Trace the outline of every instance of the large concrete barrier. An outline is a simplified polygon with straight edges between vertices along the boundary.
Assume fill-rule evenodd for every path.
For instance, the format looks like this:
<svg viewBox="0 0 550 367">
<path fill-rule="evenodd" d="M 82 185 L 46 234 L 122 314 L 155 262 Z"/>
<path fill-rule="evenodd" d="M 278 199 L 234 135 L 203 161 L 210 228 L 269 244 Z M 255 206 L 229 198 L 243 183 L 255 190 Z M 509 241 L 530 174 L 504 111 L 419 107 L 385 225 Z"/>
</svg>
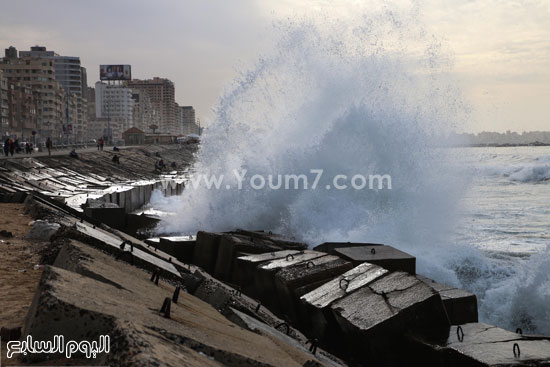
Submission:
<svg viewBox="0 0 550 367">
<path fill-rule="evenodd" d="M 300 298 L 301 302 L 299 311 L 302 316 L 302 324 L 309 335 L 316 338 L 322 342 L 329 343 L 331 336 L 335 336 L 336 324 L 330 306 L 337 301 L 388 273 L 388 271 L 376 265 L 365 263 L 359 265 L 352 269 L 304 295 Z"/>
<path fill-rule="evenodd" d="M 336 334 L 337 339 L 332 341 L 338 344 L 339 349 L 356 359 L 364 362 L 379 365 L 399 365 L 405 362 L 407 357 L 403 355 L 404 334 L 423 335 L 442 335 L 448 331 L 449 323 L 442 301 L 438 293 L 416 277 L 404 272 L 393 272 L 376 280 L 353 293 L 333 303 L 330 307 L 338 326 Z"/>
<path fill-rule="evenodd" d="M 216 263 L 214 267 L 213 275 L 217 278 L 223 280 L 230 280 L 236 258 L 245 254 L 256 254 L 281 250 L 280 247 L 276 246 L 270 241 L 257 238 L 233 234 L 223 234 L 220 240 L 217 256 Z"/>
<path fill-rule="evenodd" d="M 367 262 L 378 265 L 391 271 L 403 271 L 412 274 L 416 274 L 416 258 L 404 252 L 387 245 L 367 245 L 365 246 L 343 247 L 333 249 L 332 253 L 352 262 L 355 265 Z"/>
<path fill-rule="evenodd" d="M 234 270 L 232 274 L 232 282 L 240 286 L 245 293 L 253 297 L 258 297 L 259 293 L 255 286 L 254 281 L 257 269 L 259 265 L 265 263 L 278 259 L 283 259 L 290 255 L 297 255 L 300 251 L 292 250 L 282 250 L 284 251 L 279 251 L 247 256 L 242 256 L 237 258 L 235 263 Z"/>
<path fill-rule="evenodd" d="M 353 268 L 353 265 L 349 262 L 333 255 L 325 255 L 306 262 L 283 268 L 274 274 L 276 295 L 281 313 L 286 314 L 295 324 L 300 325 L 302 318 L 300 315 L 299 300 L 301 296 L 313 288 L 337 277 L 343 273 Z"/>
<path fill-rule="evenodd" d="M 160 237 L 157 245 L 159 249 L 173 256 L 181 262 L 188 263 L 192 262 L 196 243 L 196 237 L 192 236 L 174 236 L 172 237 Z"/>
<path fill-rule="evenodd" d="M 458 325 L 468 323 L 474 323 L 478 321 L 477 298 L 475 294 L 450 286 L 438 283 L 426 277 L 419 275 L 416 276 L 423 281 L 439 293 L 441 297 L 450 321 L 452 325 Z"/>
<path fill-rule="evenodd" d="M 199 231 L 197 234 L 196 243 L 194 251 L 193 260 L 194 264 L 202 268 L 211 274 L 213 273 L 216 263 L 219 246 L 222 234 L 220 233 L 214 233 Z"/>
<path fill-rule="evenodd" d="M 531 337 L 515 333 L 490 325 L 482 323 L 468 323 L 463 325 L 451 326 L 442 338 L 428 338 L 416 335 L 412 337 L 415 353 L 411 354 L 411 361 L 426 365 L 458 367 L 521 366 L 550 366 L 550 337 Z"/>
<path fill-rule="evenodd" d="M 307 250 L 294 254 L 290 254 L 282 258 L 272 260 L 259 264 L 255 271 L 253 286 L 260 300 L 270 307 L 272 307 L 274 312 L 284 313 L 284 308 L 281 307 L 280 300 L 276 291 L 275 276 L 281 270 L 300 264 L 306 266 L 308 262 L 327 255 L 325 253 Z"/>
</svg>

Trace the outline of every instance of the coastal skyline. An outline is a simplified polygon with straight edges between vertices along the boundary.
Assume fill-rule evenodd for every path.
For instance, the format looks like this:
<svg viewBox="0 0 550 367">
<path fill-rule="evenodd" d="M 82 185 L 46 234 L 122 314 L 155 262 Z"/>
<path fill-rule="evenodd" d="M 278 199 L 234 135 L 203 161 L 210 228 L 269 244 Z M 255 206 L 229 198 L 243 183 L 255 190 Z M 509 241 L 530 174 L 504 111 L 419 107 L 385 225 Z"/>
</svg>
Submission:
<svg viewBox="0 0 550 367">
<path fill-rule="evenodd" d="M 415 3 L 403 2 L 380 5 L 352 1 L 277 1 L 235 2 L 212 1 L 204 2 L 184 1 L 132 2 L 128 1 L 83 3 L 59 0 L 50 1 L 47 6 L 28 0 L 0 2 L 0 42 L 4 49 L 12 45 L 19 50 L 26 50 L 35 45 L 42 45 L 63 55 L 78 56 L 88 71 L 88 81 L 91 86 L 99 77 L 99 64 L 131 64 L 134 78 L 166 77 L 176 83 L 176 102 L 196 106 L 198 117 L 207 122 L 212 109 L 223 90 L 238 74 L 243 67 L 253 62 L 270 47 L 272 39 L 265 35 L 272 32 L 274 23 L 289 18 L 328 16 L 343 19 L 358 11 L 402 10 L 415 12 Z M 494 0 L 437 2 L 430 0 L 419 5 L 417 18 L 426 30 L 437 38 L 453 63 L 452 73 L 471 106 L 469 120 L 461 130 L 470 132 L 547 130 L 550 122 L 547 103 L 550 92 L 550 26 L 547 21 L 550 11 L 550 4 L 540 1 L 498 2 Z"/>
</svg>

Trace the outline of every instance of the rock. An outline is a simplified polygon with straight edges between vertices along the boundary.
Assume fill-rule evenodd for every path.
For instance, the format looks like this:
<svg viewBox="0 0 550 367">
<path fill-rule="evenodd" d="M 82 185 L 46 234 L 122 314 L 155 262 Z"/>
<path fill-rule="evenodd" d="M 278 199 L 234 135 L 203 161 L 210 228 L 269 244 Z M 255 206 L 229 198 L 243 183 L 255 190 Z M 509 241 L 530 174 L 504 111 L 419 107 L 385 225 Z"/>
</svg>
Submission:
<svg viewBox="0 0 550 367">
<path fill-rule="evenodd" d="M 1 230 L 0 232 L 0 236 L 8 238 L 14 237 L 13 236 L 12 232 L 7 231 L 5 230 Z"/>
<path fill-rule="evenodd" d="M 53 235 L 57 233 L 61 226 L 56 223 L 51 223 L 41 220 L 35 220 L 29 232 L 26 237 L 28 239 L 41 240 L 45 241 L 49 241 Z"/>
</svg>

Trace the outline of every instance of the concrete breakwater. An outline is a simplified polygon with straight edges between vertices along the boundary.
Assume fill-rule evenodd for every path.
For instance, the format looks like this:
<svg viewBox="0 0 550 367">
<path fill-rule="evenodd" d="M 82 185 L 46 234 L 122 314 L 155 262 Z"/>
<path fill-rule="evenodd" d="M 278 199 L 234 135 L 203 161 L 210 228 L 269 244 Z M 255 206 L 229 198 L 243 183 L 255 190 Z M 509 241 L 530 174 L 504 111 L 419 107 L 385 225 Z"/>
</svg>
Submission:
<svg viewBox="0 0 550 367">
<path fill-rule="evenodd" d="M 366 243 L 326 243 L 313 247 L 268 232 L 240 230 L 224 233 L 198 232 L 197 236 L 165 237 L 145 242 L 103 224 L 94 224 L 83 213 L 76 211 L 66 212 L 67 206 L 58 206 L 33 195 L 26 200 L 30 212 L 47 212 L 46 217 L 62 226 L 52 243 L 57 252 L 45 270 L 23 329 L 23 337 L 31 335 L 38 340 L 50 340 L 55 333 L 63 333 L 75 340 L 96 339 L 100 335 L 112 335 L 116 342 L 111 354 L 101 354 L 93 363 L 121 366 L 187 365 L 264 366 L 402 366 L 411 365 L 434 366 L 545 366 L 550 364 L 550 338 L 511 332 L 478 322 L 476 296 L 468 292 L 441 284 L 416 274 L 415 258 L 390 246 Z"/>
<path fill-rule="evenodd" d="M 178 195 L 182 193 L 185 183 L 185 173 L 192 161 L 196 143 L 187 145 L 153 146 L 127 148 L 118 152 L 98 151 L 82 153 L 78 160 L 65 156 L 43 156 L 37 157 L 27 156 L 15 159 L 8 159 L 0 161 L 0 195 L 10 195 L 8 200 L 23 202 L 24 193 L 34 191 L 63 202 L 75 210 L 84 211 L 91 218 L 102 221 L 113 227 L 120 229 L 133 226 L 133 234 L 138 228 L 154 224 L 156 219 L 145 216 L 138 217 L 130 214 L 149 202 L 153 190 L 160 190 L 165 196 Z M 154 171 L 155 160 L 163 159 L 167 165 L 175 162 L 175 168 L 160 174 Z M 120 164 L 113 163 L 111 159 L 114 154 L 119 156 Z"/>
</svg>

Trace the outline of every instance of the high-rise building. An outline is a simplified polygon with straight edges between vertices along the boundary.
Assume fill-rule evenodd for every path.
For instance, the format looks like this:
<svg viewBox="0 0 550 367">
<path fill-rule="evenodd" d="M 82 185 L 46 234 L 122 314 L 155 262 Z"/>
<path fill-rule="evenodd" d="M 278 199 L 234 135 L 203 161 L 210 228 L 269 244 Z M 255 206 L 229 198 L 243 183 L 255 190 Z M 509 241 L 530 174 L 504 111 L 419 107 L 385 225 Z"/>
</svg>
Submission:
<svg viewBox="0 0 550 367">
<path fill-rule="evenodd" d="M 135 102 L 132 97 L 132 89 L 124 85 L 111 85 L 100 82 L 95 83 L 95 96 L 96 118 L 107 118 L 109 123 L 110 135 L 107 131 L 107 136 L 111 138 L 113 142 L 123 139 L 121 133 L 133 126 L 133 111 Z"/>
<path fill-rule="evenodd" d="M 31 86 L 22 82 L 13 80 L 13 81 L 8 82 L 8 88 L 9 126 L 11 135 L 17 136 L 20 140 L 23 137 L 30 139 L 32 135 L 32 131 L 36 129 L 36 99 Z"/>
<path fill-rule="evenodd" d="M 168 79 L 155 77 L 154 79 L 142 80 L 135 79 L 128 82 L 128 86 L 134 89 L 139 89 L 145 91 L 149 96 L 155 110 L 160 116 L 159 132 L 175 134 L 180 133 L 180 129 L 178 125 L 178 119 L 175 100 L 175 90 L 174 83 Z"/>
<path fill-rule="evenodd" d="M 7 79 L 9 83 L 19 82 L 26 86 L 31 88 L 36 97 L 36 114 L 38 138 L 41 142 L 45 141 L 48 136 L 55 140 L 63 139 L 63 131 L 62 126 L 65 122 L 65 111 L 66 107 L 65 92 L 59 83 L 55 80 L 55 69 L 53 59 L 36 58 L 31 56 L 17 57 L 17 50 L 12 47 L 6 49 L 5 56 L 0 62 L 0 70 L 4 70 L 4 75 Z M 9 121 L 10 127 L 9 134 L 17 134 L 21 131 L 10 125 L 16 123 L 13 121 Z"/>
<path fill-rule="evenodd" d="M 5 136 L 9 129 L 9 115 L 8 92 L 8 82 L 2 70 L 0 70 L 0 132 L 1 136 Z"/>
<path fill-rule="evenodd" d="M 192 106 L 180 106 L 178 113 L 180 126 L 181 130 L 181 134 L 187 135 L 190 134 L 198 134 L 198 125 L 196 124 L 195 111 Z"/>
<path fill-rule="evenodd" d="M 160 126 L 160 116 L 155 109 L 149 97 L 148 93 L 141 89 L 132 89 L 132 98 L 134 99 L 133 122 L 133 126 L 139 129 L 144 132 L 152 131 L 151 126 Z"/>
<path fill-rule="evenodd" d="M 81 66 L 80 58 L 72 56 L 62 56 L 52 51 L 48 51 L 44 46 L 34 46 L 28 51 L 20 51 L 18 56 L 23 57 L 46 59 L 50 59 L 54 61 L 55 73 L 55 78 L 65 90 L 68 95 L 75 94 L 77 102 L 76 107 L 76 114 L 68 113 L 76 119 L 69 118 L 69 122 L 72 127 L 72 133 L 74 141 L 83 141 L 86 129 L 87 115 L 86 117 L 87 103 L 85 93 L 83 93 L 87 87 L 87 82 L 86 69 Z M 69 105 L 69 109 L 74 108 Z"/>
</svg>

